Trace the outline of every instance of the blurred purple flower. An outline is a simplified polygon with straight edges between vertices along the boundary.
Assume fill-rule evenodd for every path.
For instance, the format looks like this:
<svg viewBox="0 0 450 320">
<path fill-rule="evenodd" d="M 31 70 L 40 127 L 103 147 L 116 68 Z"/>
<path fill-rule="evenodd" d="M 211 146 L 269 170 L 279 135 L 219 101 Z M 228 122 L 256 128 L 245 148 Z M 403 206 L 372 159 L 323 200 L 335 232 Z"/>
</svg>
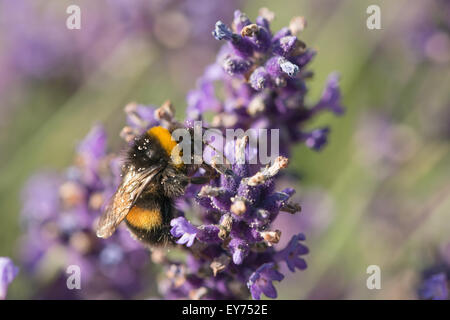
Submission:
<svg viewBox="0 0 450 320">
<path fill-rule="evenodd" d="M 94 126 L 82 142 L 78 145 L 77 152 L 78 156 L 83 158 L 83 163 L 90 167 L 90 166 L 95 167 L 101 159 L 105 155 L 106 151 L 106 144 L 107 138 L 106 133 L 103 127 L 99 125 Z"/>
<path fill-rule="evenodd" d="M 102 159 L 106 154 L 106 146 L 107 138 L 106 133 L 103 127 L 99 125 L 95 125 L 91 130 L 83 141 L 78 145 L 77 150 L 77 160 L 79 165 L 83 167 L 82 174 L 83 172 L 83 179 L 87 184 L 92 185 L 99 182 L 98 176 L 97 175 L 98 171 L 98 167 Z"/>
<path fill-rule="evenodd" d="M 405 26 L 404 31 L 407 39 L 412 50 L 421 61 L 425 60 L 437 63 L 445 64 L 450 62 L 450 2 L 447 0 L 434 0 L 421 5 L 421 10 L 418 10 L 418 15 L 412 18 Z"/>
<path fill-rule="evenodd" d="M 8 287 L 17 275 L 19 271 L 19 270 L 14 264 L 10 258 L 4 257 L 0 257 L 0 300 L 2 300 L 6 299 L 7 291 Z"/>
<path fill-rule="evenodd" d="M 449 299 L 448 285 L 448 281 L 447 277 L 445 273 L 438 273 L 440 274 L 435 274 L 426 279 L 422 284 L 419 290 L 419 294 L 421 299 L 430 300 L 428 299 L 437 300 L 445 300 Z"/>
<path fill-rule="evenodd" d="M 107 140 L 103 127 L 96 125 L 78 145 L 75 164 L 63 174 L 39 174 L 31 178 L 23 192 L 22 221 L 25 235 L 22 240 L 21 258 L 28 276 L 35 276 L 42 265 L 51 265 L 58 261 L 65 261 L 66 265 L 57 264 L 48 270 L 55 270 L 50 282 L 37 281 L 38 291 L 36 298 L 78 299 L 83 298 L 132 298 L 144 290 L 149 282 L 149 276 L 145 271 L 149 263 L 147 251 L 138 243 L 130 238 L 126 230 L 121 229 L 106 243 L 96 238 L 93 228 L 97 217 L 117 186 L 120 170 L 117 171 L 115 158 L 106 152 Z M 67 290 L 65 276 L 67 265 L 79 265 L 83 272 L 83 290 Z"/>
<path fill-rule="evenodd" d="M 23 215 L 27 220 L 40 221 L 40 222 L 53 217 L 57 214 L 60 206 L 60 198 L 58 192 L 59 188 L 62 183 L 62 180 L 57 173 L 51 172 L 43 172 L 30 177 L 22 192 L 23 205 L 22 209 Z"/>
<path fill-rule="evenodd" d="M 105 64 L 126 43 L 127 48 L 134 43 L 148 43 L 141 47 L 153 52 L 156 46 L 161 47 L 165 50 L 164 61 L 175 86 L 184 87 L 193 74 L 198 74 L 204 66 L 203 62 L 212 58 L 217 46 L 213 41 L 205 41 L 205 31 L 219 18 L 232 13 L 233 7 L 242 0 L 232 0 L 225 3 L 207 0 L 169 0 L 165 1 L 153 0 L 116 0 L 80 1 L 76 4 L 82 9 L 82 32 L 65 28 L 67 16 L 65 4 L 40 0 L 0 1 L 0 36 L 2 43 L 0 50 L 0 97 L 3 106 L 10 108 L 22 106 L 15 97 L 34 88 L 37 83 L 50 89 L 57 85 L 60 92 L 72 93 Z M 184 63 L 186 56 L 191 63 Z"/>
<path fill-rule="evenodd" d="M 319 101 L 313 108 L 314 111 L 317 112 L 324 109 L 327 109 L 333 112 L 337 115 L 340 115 L 344 113 L 344 108 L 341 104 L 341 95 L 339 85 L 339 73 L 333 73 L 328 76 L 326 86 Z"/>
<path fill-rule="evenodd" d="M 320 150 L 326 145 L 329 132 L 330 132 L 330 128 L 323 128 L 319 129 L 316 129 L 310 132 L 305 132 L 303 135 L 305 143 L 308 147 L 314 150 L 318 151 Z"/>
<path fill-rule="evenodd" d="M 391 174 L 398 167 L 413 157 L 417 151 L 418 143 L 418 138 L 416 133 L 410 126 L 395 123 L 389 116 L 380 112 L 370 112 L 362 115 L 357 126 L 354 138 L 357 145 L 357 154 L 362 164 L 372 169 L 376 167 L 377 178 L 383 178 Z"/>
<path fill-rule="evenodd" d="M 85 69 L 94 66 L 123 39 L 137 36 L 148 41 L 158 42 L 173 49 L 185 45 L 201 44 L 204 40 L 204 30 L 209 28 L 214 19 L 224 14 L 230 14 L 236 1 L 218 5 L 216 2 L 201 0 L 203 8 L 199 8 L 199 1 L 187 1 L 171 0 L 164 3 L 154 0 L 107 0 L 96 3 L 83 2 L 79 4 L 86 16 L 83 20 L 83 32 L 74 33 L 67 29 L 54 27 L 64 24 L 66 16 L 60 6 L 39 1 L 16 0 L 2 2 L 0 13 L 2 24 L 2 30 L 9 30 L 5 34 L 5 46 L 4 51 L 8 58 L 7 62 L 15 64 L 19 71 L 33 76 L 42 77 L 54 76 L 60 73 L 72 72 L 75 77 L 81 71 L 77 68 L 66 68 L 75 64 Z M 170 31 L 171 37 L 167 36 Z"/>
<path fill-rule="evenodd" d="M 449 252 L 450 244 L 446 242 L 438 251 L 434 263 L 430 264 L 426 269 L 422 271 L 422 278 L 419 284 L 417 292 L 420 299 L 429 300 L 446 300 L 450 299 L 449 291 L 450 285 L 450 265 Z"/>
</svg>

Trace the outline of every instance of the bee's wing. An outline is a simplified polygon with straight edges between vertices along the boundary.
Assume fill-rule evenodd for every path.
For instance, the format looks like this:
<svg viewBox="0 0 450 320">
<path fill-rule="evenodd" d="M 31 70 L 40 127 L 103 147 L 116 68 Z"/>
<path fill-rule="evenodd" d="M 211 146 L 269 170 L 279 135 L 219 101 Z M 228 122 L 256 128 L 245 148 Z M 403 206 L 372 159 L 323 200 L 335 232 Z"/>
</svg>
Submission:
<svg viewBox="0 0 450 320">
<path fill-rule="evenodd" d="M 99 238 L 108 238 L 113 234 L 117 227 L 124 219 L 132 207 L 147 185 L 160 170 L 162 166 L 156 166 L 138 173 L 134 168 L 130 168 L 126 173 L 121 184 L 104 212 L 100 218 L 96 233 Z"/>
</svg>

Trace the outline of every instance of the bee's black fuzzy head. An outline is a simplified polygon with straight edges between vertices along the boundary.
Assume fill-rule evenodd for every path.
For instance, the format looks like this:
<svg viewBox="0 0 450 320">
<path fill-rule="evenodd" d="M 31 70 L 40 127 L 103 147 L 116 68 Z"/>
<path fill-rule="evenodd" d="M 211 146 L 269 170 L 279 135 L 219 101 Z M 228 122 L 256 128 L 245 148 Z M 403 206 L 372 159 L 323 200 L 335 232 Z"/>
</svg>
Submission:
<svg viewBox="0 0 450 320">
<path fill-rule="evenodd" d="M 133 145 L 132 145 L 127 154 L 127 162 L 132 165 L 139 170 L 139 169 L 143 170 L 153 166 L 163 164 L 168 162 L 169 158 L 165 151 L 162 147 L 157 139 L 147 133 L 146 133 L 141 136 L 136 138 Z"/>
</svg>

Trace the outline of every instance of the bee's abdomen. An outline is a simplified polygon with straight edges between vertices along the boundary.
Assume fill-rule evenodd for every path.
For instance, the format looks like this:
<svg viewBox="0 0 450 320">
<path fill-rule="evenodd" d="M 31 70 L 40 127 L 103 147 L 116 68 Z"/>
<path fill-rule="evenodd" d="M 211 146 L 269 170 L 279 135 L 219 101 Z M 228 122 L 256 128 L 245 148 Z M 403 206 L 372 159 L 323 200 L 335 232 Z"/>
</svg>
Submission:
<svg viewBox="0 0 450 320">
<path fill-rule="evenodd" d="M 134 206 L 127 215 L 126 219 L 128 223 L 134 227 L 141 229 L 147 230 L 151 230 L 159 227 L 163 224 L 162 218 L 162 214 L 159 208 L 149 209 L 143 208 L 136 206 Z"/>
<path fill-rule="evenodd" d="M 138 200 L 137 202 L 129 212 L 125 220 L 131 232 L 135 235 L 138 240 L 151 244 L 166 244 L 170 239 L 170 221 L 172 218 L 172 204 L 169 198 L 164 197 L 154 196 L 147 194 Z"/>
</svg>

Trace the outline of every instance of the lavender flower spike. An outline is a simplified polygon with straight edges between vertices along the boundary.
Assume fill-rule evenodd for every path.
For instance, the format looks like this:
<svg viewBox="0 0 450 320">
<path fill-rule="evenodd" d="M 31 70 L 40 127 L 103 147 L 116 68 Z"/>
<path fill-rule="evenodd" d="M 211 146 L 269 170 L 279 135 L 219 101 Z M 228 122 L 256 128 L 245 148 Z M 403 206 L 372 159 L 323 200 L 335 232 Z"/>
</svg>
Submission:
<svg viewBox="0 0 450 320">
<path fill-rule="evenodd" d="M 300 39 L 306 26 L 304 17 L 295 17 L 290 26 L 276 31 L 271 31 L 271 22 L 274 14 L 264 8 L 253 22 L 239 10 L 235 12 L 232 28 L 227 27 L 221 20 L 217 22 L 213 34 L 216 39 L 226 41 L 219 52 L 215 64 L 211 65 L 197 83 L 197 88 L 188 93 L 188 115 L 191 120 L 200 120 L 205 112 L 210 111 L 215 114 L 211 125 L 222 130 L 239 128 L 245 130 L 252 128 L 277 129 L 280 133 L 280 154 L 287 157 L 296 143 L 305 143 L 312 149 L 318 151 L 325 145 L 327 131 L 318 129 L 311 132 L 305 131 L 307 122 L 322 112 L 331 111 L 336 115 L 344 113 L 339 86 L 339 74 L 331 73 L 321 97 L 318 102 L 311 105 L 307 104 L 308 82 L 312 79 L 313 73 L 308 66 L 317 52 Z M 210 70 L 214 70 L 214 77 L 211 76 Z"/>
<path fill-rule="evenodd" d="M 282 210 L 293 213 L 299 211 L 299 206 L 289 203 L 289 199 L 294 193 L 293 189 L 288 188 L 280 192 L 274 192 L 277 174 L 288 165 L 288 159 L 280 156 L 274 160 L 273 165 L 257 170 L 247 163 L 234 164 L 229 167 L 220 165 L 212 159 L 211 164 L 220 176 L 200 189 L 186 190 L 187 194 L 194 191 L 204 225 L 193 226 L 183 216 L 171 220 L 172 227 L 171 234 L 177 238 L 181 238 L 177 242 L 191 247 L 195 238 L 201 242 L 202 246 L 194 246 L 188 251 L 196 256 L 188 262 L 184 278 L 189 280 L 184 283 L 181 288 L 173 284 L 164 291 L 165 297 L 189 297 L 194 293 L 201 289 L 206 298 L 219 299 L 243 299 L 247 297 L 245 289 L 246 284 L 254 299 L 259 299 L 262 293 L 274 299 L 277 295 L 271 281 L 280 281 L 285 277 L 277 270 L 279 260 L 284 258 L 283 252 L 278 255 L 273 246 L 279 241 L 282 232 L 278 230 L 272 231 L 271 224 Z M 234 147 L 234 159 L 244 159 L 249 139 L 244 136 L 236 141 Z M 298 256 L 305 253 L 306 248 L 297 242 L 303 238 L 299 235 L 288 250 L 294 251 L 294 262 L 300 270 L 307 264 L 300 265 Z M 201 277 L 198 273 L 199 268 L 211 268 L 214 277 Z M 240 288 L 240 294 L 233 293 L 231 288 L 235 285 Z"/>
<path fill-rule="evenodd" d="M 4 300 L 6 298 L 7 290 L 7 289 L 9 285 L 14 279 L 17 275 L 19 271 L 19 270 L 14 264 L 10 258 L 4 257 L 0 257 L 0 300 Z"/>
</svg>

